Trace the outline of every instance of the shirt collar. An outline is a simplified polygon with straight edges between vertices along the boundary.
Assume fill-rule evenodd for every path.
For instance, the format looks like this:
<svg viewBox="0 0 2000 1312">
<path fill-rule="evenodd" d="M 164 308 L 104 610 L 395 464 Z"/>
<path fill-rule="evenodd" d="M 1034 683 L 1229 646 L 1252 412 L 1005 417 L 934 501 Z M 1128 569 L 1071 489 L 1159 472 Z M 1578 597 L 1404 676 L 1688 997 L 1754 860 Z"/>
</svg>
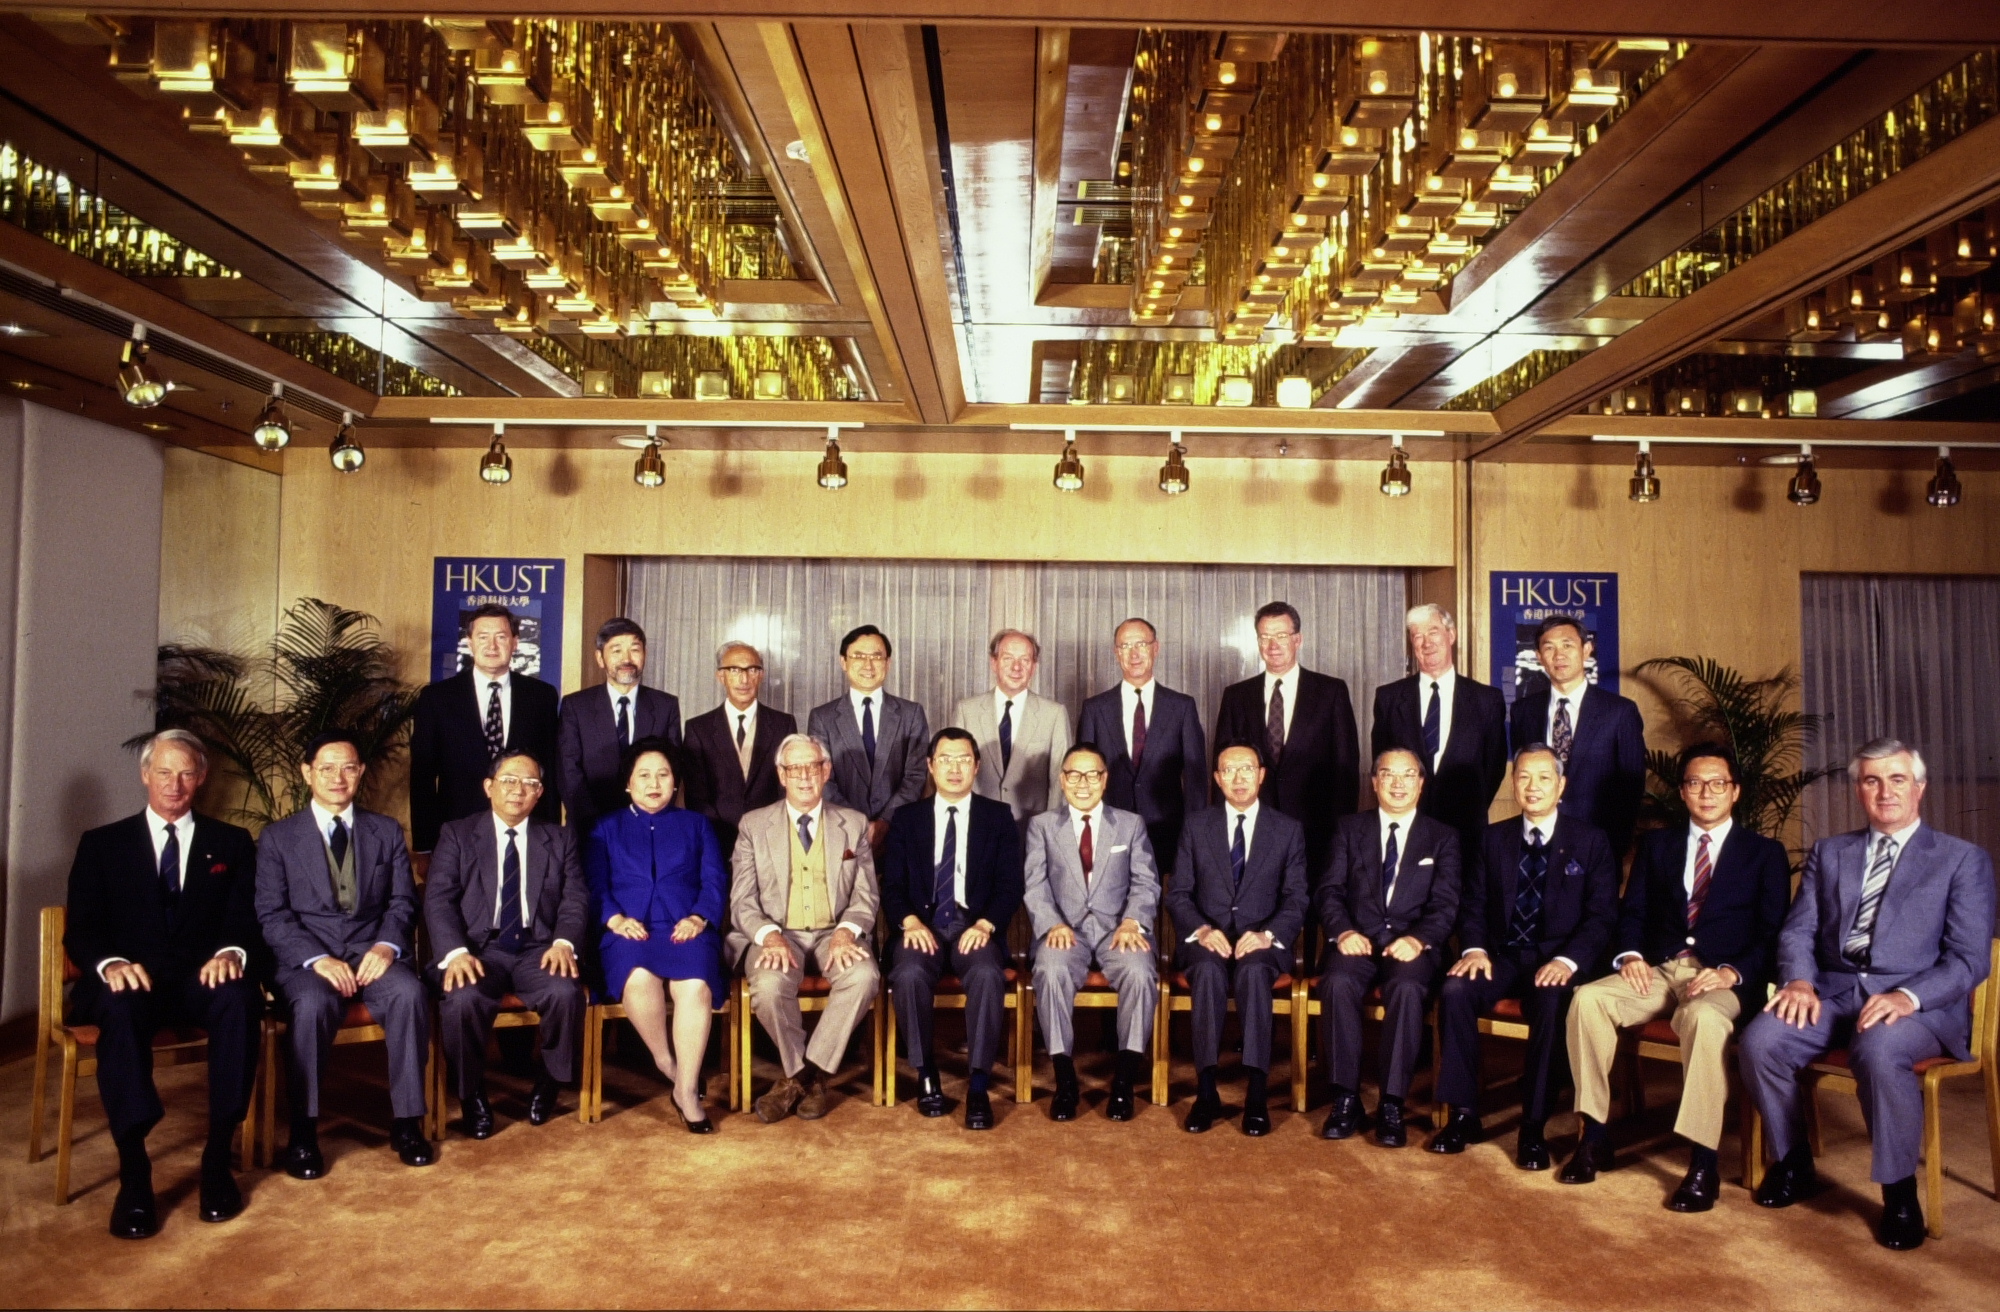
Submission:
<svg viewBox="0 0 2000 1312">
<path fill-rule="evenodd" d="M 1420 672 L 1418 674 L 1420 690 L 1427 692 L 1429 683 L 1435 682 L 1442 698 L 1449 698 L 1455 691 L 1456 669 L 1448 667 L 1445 671 L 1435 676 Z"/>
<path fill-rule="evenodd" d="M 1010 697 L 996 685 L 993 690 L 993 696 L 996 719 L 1004 713 L 1006 705 L 1011 701 L 1015 708 L 1014 723 L 1018 724 L 1026 708 L 1026 704 L 1029 693 L 1026 688 Z"/>
<path fill-rule="evenodd" d="M 492 819 L 497 840 L 504 843 L 509 826 L 496 812 L 488 811 Z M 520 822 L 512 826 L 516 833 L 517 841 L 525 846 L 531 817 L 524 817 Z"/>
<path fill-rule="evenodd" d="M 634 685 L 629 691 L 622 689 L 612 681 L 607 680 L 604 686 L 615 713 L 618 701 L 622 697 L 630 698 L 630 704 L 628 709 L 636 709 L 640 691 L 644 684 Z"/>
<path fill-rule="evenodd" d="M 170 824 L 183 836 L 191 832 L 194 822 L 194 813 L 191 809 L 176 821 L 169 821 L 155 811 L 148 805 L 145 810 L 149 832 L 157 836 L 163 828 Z"/>
<path fill-rule="evenodd" d="M 1127 691 L 1144 699 L 1151 699 L 1156 683 L 1156 679 L 1149 677 L 1143 684 L 1135 685 L 1126 680 L 1121 680 L 1121 687 Z"/>
<path fill-rule="evenodd" d="M 934 814 L 942 824 L 947 807 L 956 807 L 961 817 L 969 819 L 972 805 L 972 794 L 956 801 L 949 800 L 941 794 L 934 794 Z"/>
<path fill-rule="evenodd" d="M 746 707 L 740 709 L 726 699 L 722 707 L 725 716 L 732 726 L 739 717 L 745 717 L 745 722 L 756 719 L 760 703 L 755 700 Z"/>
<path fill-rule="evenodd" d="M 336 817 L 342 818 L 351 832 L 354 828 L 355 808 L 351 802 L 342 812 L 336 813 L 328 810 L 315 799 L 309 804 L 315 815 L 320 832 L 324 835 Z"/>
<path fill-rule="evenodd" d="M 1273 684 L 1282 685 L 1289 695 L 1295 691 L 1301 666 L 1295 663 L 1284 675 L 1272 675 L 1267 668 L 1264 672 L 1264 685 L 1267 698 Z"/>
<path fill-rule="evenodd" d="M 1922 822 L 1920 818 L 1903 828 L 1886 834 L 1895 844 L 1899 853 L 1905 848 L 1917 829 L 1921 826 Z M 1871 843 L 1875 836 L 1886 833 L 1870 825 Z"/>
<path fill-rule="evenodd" d="M 1701 838 L 1705 833 L 1711 840 L 1711 850 L 1718 850 L 1728 837 L 1733 828 L 1733 817 L 1726 816 L 1714 829 L 1705 831 L 1691 821 L 1689 827 L 1689 843 L 1697 846 Z"/>
<path fill-rule="evenodd" d="M 1532 843 L 1534 834 L 1538 828 L 1541 832 L 1544 844 L 1551 842 L 1559 817 L 1553 815 L 1538 824 L 1530 821 L 1524 814 L 1521 818 L 1524 842 Z"/>
<path fill-rule="evenodd" d="M 1404 815 L 1393 816 L 1378 807 L 1378 829 L 1381 834 L 1386 836 L 1390 824 L 1400 825 L 1399 833 L 1406 838 L 1418 813 L 1414 810 Z"/>
<path fill-rule="evenodd" d="M 1256 825 L 1261 805 L 1261 799 L 1254 799 L 1248 807 L 1239 810 L 1225 798 L 1224 803 L 1226 811 L 1226 817 L 1233 823 L 1234 818 L 1239 816 L 1245 820 L 1249 828 L 1254 829 Z"/>
<path fill-rule="evenodd" d="M 1567 698 L 1572 707 L 1580 705 L 1590 687 L 1587 675 L 1580 678 L 1575 690 L 1567 691 L 1558 688 L 1551 679 L 1550 684 L 1551 706 L 1561 699 Z"/>
<path fill-rule="evenodd" d="M 1102 800 L 1088 812 L 1079 810 L 1072 804 L 1064 803 L 1069 810 L 1072 826 L 1080 825 L 1086 818 L 1101 827 L 1103 808 Z"/>
<path fill-rule="evenodd" d="M 822 828 L 822 819 L 825 805 L 823 800 L 809 812 L 801 812 L 787 799 L 785 804 L 791 824 L 795 830 L 800 816 L 809 815 L 812 820 L 812 828 L 816 841 Z"/>
<path fill-rule="evenodd" d="M 475 688 L 483 694 L 489 692 L 491 684 L 497 682 L 504 693 L 511 694 L 511 668 L 497 676 L 490 676 L 474 667 L 471 671 Z"/>
<path fill-rule="evenodd" d="M 883 690 L 879 688 L 871 692 L 864 693 L 850 686 L 848 690 L 849 699 L 854 713 L 858 719 L 862 711 L 863 698 L 871 699 L 872 703 L 870 709 L 875 715 L 879 729 L 881 714 L 886 699 Z"/>
</svg>

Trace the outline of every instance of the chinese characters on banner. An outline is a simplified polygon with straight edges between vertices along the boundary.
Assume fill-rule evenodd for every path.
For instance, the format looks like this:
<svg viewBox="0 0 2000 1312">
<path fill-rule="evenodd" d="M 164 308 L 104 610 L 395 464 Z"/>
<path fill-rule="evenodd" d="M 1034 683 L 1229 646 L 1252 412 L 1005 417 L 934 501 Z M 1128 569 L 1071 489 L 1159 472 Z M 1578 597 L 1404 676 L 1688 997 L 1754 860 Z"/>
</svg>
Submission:
<svg viewBox="0 0 2000 1312">
<path fill-rule="evenodd" d="M 513 672 L 538 678 L 560 689 L 563 630 L 564 559 L 437 557 L 434 562 L 431 676 L 439 680 L 451 677 L 470 663 L 464 627 L 464 616 L 481 605 L 496 603 L 507 607 L 518 619 L 519 641 L 512 665 Z"/>
<path fill-rule="evenodd" d="M 1587 681 L 1615 693 L 1619 687 L 1619 637 L 1617 575 L 1613 573 L 1491 572 L 1490 682 L 1502 692 L 1509 706 L 1518 696 L 1547 686 L 1535 652 L 1535 631 L 1543 619 L 1559 613 L 1578 618 L 1595 649 L 1587 661 Z"/>
</svg>

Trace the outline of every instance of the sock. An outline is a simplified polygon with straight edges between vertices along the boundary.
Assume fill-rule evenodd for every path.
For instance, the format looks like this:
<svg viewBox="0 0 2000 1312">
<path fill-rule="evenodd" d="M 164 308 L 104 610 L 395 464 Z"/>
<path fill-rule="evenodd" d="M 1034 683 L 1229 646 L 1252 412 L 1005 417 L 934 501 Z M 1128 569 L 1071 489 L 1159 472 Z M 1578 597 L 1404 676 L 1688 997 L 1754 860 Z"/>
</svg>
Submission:
<svg viewBox="0 0 2000 1312">
<path fill-rule="evenodd" d="M 1137 1084 L 1139 1080 L 1139 1073 L 1142 1069 L 1144 1058 L 1143 1054 L 1129 1050 L 1120 1049 L 1117 1056 L 1117 1071 L 1116 1082 L 1128 1088 Z"/>
<path fill-rule="evenodd" d="M 392 1117 L 392 1129 L 409 1130 L 422 1133 L 423 1116 L 414 1116 L 410 1117 Z"/>
<path fill-rule="evenodd" d="M 1714 1172 L 1719 1170 L 1718 1150 L 1695 1143 L 1691 1148 L 1690 1163 L 1691 1168 L 1698 1167 Z"/>
<path fill-rule="evenodd" d="M 205 1170 L 213 1165 L 227 1169 L 231 1161 L 235 1136 L 240 1122 L 225 1122 L 211 1120 L 202 1160 L 202 1165 Z"/>
<path fill-rule="evenodd" d="M 151 1188 L 151 1162 L 145 1146 L 146 1137 L 152 1127 L 150 1123 L 126 1132 L 115 1139 L 120 1162 L 120 1187 L 142 1190 Z"/>
<path fill-rule="evenodd" d="M 1520 1124 L 1518 1141 L 1524 1143 L 1542 1141 L 1545 1137 L 1545 1123 L 1537 1121 L 1532 1122 L 1524 1119 Z"/>
<path fill-rule="evenodd" d="M 802 1069 L 803 1082 L 808 1089 L 827 1084 L 832 1079 L 832 1073 L 819 1068 L 815 1063 L 807 1061 Z"/>
<path fill-rule="evenodd" d="M 1253 1107 L 1262 1107 L 1267 1101 L 1267 1071 L 1252 1067 L 1246 1070 L 1247 1083 L 1245 1096 L 1246 1106 Z"/>
<path fill-rule="evenodd" d="M 1343 1085 L 1336 1083 L 1330 1083 L 1329 1090 L 1334 1101 L 1355 1096 L 1355 1091 Z"/>
<path fill-rule="evenodd" d="M 927 1064 L 920 1067 L 919 1074 L 920 1081 L 938 1081 L 940 1078 L 938 1070 L 935 1065 Z"/>
<path fill-rule="evenodd" d="M 1809 1176 L 1815 1174 L 1815 1169 L 1810 1144 L 1800 1143 L 1783 1158 L 1783 1163 L 1796 1174 Z"/>
<path fill-rule="evenodd" d="M 1583 1141 L 1593 1144 L 1598 1144 L 1608 1141 L 1608 1128 L 1605 1123 L 1587 1116 L 1580 1116 L 1583 1128 Z"/>
<path fill-rule="evenodd" d="M 1213 1066 L 1205 1066 L 1198 1072 L 1198 1096 L 1212 1101 L 1220 1099 L 1217 1088 L 1217 1068 Z"/>
<path fill-rule="evenodd" d="M 317 1145 L 316 1127 L 317 1117 L 294 1115 L 291 1121 L 289 1143 L 294 1144 Z"/>
<path fill-rule="evenodd" d="M 990 1071 L 983 1069 L 974 1069 L 969 1074 L 968 1089 L 970 1093 L 986 1093 L 989 1087 L 990 1079 Z"/>
<path fill-rule="evenodd" d="M 1404 1103 L 1403 1096 L 1384 1093 L 1381 1097 L 1379 1106 L 1393 1106 L 1400 1109 Z"/>
<path fill-rule="evenodd" d="M 1074 1086 L 1078 1082 L 1073 1057 L 1069 1054 L 1053 1054 L 1052 1061 L 1059 1086 Z"/>
<path fill-rule="evenodd" d="M 1894 1182 L 1886 1183 L 1881 1186 L 1882 1195 L 1885 1206 L 1916 1206 L 1918 1201 L 1916 1176 L 1912 1175 Z"/>
</svg>

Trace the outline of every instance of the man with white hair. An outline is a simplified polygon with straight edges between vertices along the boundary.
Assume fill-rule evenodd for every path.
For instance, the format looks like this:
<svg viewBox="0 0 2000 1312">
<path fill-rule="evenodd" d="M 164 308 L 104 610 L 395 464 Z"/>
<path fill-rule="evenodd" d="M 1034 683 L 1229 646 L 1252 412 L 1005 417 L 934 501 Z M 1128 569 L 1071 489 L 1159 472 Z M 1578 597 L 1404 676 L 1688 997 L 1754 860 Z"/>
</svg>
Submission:
<svg viewBox="0 0 2000 1312">
<path fill-rule="evenodd" d="M 1778 941 L 1778 980 L 1786 981 L 1742 1036 L 1740 1062 L 1744 1083 L 1765 1120 L 1776 1160 L 1754 1198 L 1761 1207 L 1784 1207 L 1815 1192 L 1817 1186 L 1798 1072 L 1831 1050 L 1845 1045 L 1873 1145 L 1871 1178 L 1882 1187 L 1884 1206 L 1876 1237 L 1886 1247 L 1901 1250 L 1920 1246 L 1927 1231 L 1915 1184 L 1925 1112 L 1918 1063 L 1948 1055 L 1962 1061 L 1970 1058 L 1970 994 L 1989 972 L 1995 905 L 1994 865 L 1985 850 L 1925 825 L 1919 813 L 1928 773 L 1917 748 L 1892 738 L 1878 738 L 1860 748 L 1847 769 L 1868 827 L 1815 843 Z"/>
<path fill-rule="evenodd" d="M 1377 688 L 1374 699 L 1371 756 L 1375 759 L 1395 748 L 1416 754 L 1425 776 L 1418 813 L 1443 821 L 1459 834 L 1461 854 L 1477 851 L 1493 800 L 1506 776 L 1509 758 L 1506 703 L 1501 691 L 1455 671 L 1457 632 L 1452 613 L 1430 602 L 1407 611 L 1406 632 L 1415 673 Z"/>
<path fill-rule="evenodd" d="M 743 814 L 780 801 L 785 794 L 775 767 L 777 745 L 798 730 L 793 715 L 760 702 L 760 691 L 765 678 L 764 660 L 757 648 L 742 640 L 729 640 L 716 653 L 716 678 L 726 697 L 723 704 L 686 722 L 685 743 L 690 758 L 682 805 L 709 818 L 725 857 L 732 852 Z"/>
</svg>

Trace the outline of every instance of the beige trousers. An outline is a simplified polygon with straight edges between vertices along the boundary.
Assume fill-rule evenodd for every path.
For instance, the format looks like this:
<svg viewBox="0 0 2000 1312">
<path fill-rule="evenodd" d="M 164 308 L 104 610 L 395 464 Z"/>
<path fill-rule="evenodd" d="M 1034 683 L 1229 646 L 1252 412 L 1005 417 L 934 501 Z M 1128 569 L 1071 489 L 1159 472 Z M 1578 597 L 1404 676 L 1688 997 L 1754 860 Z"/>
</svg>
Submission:
<svg viewBox="0 0 2000 1312">
<path fill-rule="evenodd" d="M 1671 1011 L 1671 1024 L 1680 1041 L 1683 1069 L 1683 1091 L 1675 1127 L 1676 1134 L 1712 1150 L 1720 1144 L 1728 1095 L 1724 1052 L 1741 1005 L 1733 989 L 1718 989 L 1689 1000 L 1688 989 L 1702 968 L 1691 960 L 1674 960 L 1651 968 L 1652 987 L 1643 995 L 1616 972 L 1577 988 L 1567 1016 L 1567 1036 L 1578 1112 L 1601 1123 L 1607 1121 L 1610 1105 L 1609 1077 L 1617 1054 L 1619 1029 L 1641 1025 Z"/>
<path fill-rule="evenodd" d="M 834 930 L 781 931 L 792 948 L 794 964 L 790 970 L 767 970 L 756 966 L 759 949 L 752 945 L 744 961 L 752 1012 L 778 1047 L 783 1070 L 788 1077 L 796 1077 L 808 1058 L 823 1071 L 837 1074 L 855 1027 L 879 994 L 879 970 L 872 952 L 837 974 L 825 969 L 826 956 Z M 826 973 L 831 987 L 823 1014 L 808 1043 L 798 997 L 807 961 Z"/>
</svg>

